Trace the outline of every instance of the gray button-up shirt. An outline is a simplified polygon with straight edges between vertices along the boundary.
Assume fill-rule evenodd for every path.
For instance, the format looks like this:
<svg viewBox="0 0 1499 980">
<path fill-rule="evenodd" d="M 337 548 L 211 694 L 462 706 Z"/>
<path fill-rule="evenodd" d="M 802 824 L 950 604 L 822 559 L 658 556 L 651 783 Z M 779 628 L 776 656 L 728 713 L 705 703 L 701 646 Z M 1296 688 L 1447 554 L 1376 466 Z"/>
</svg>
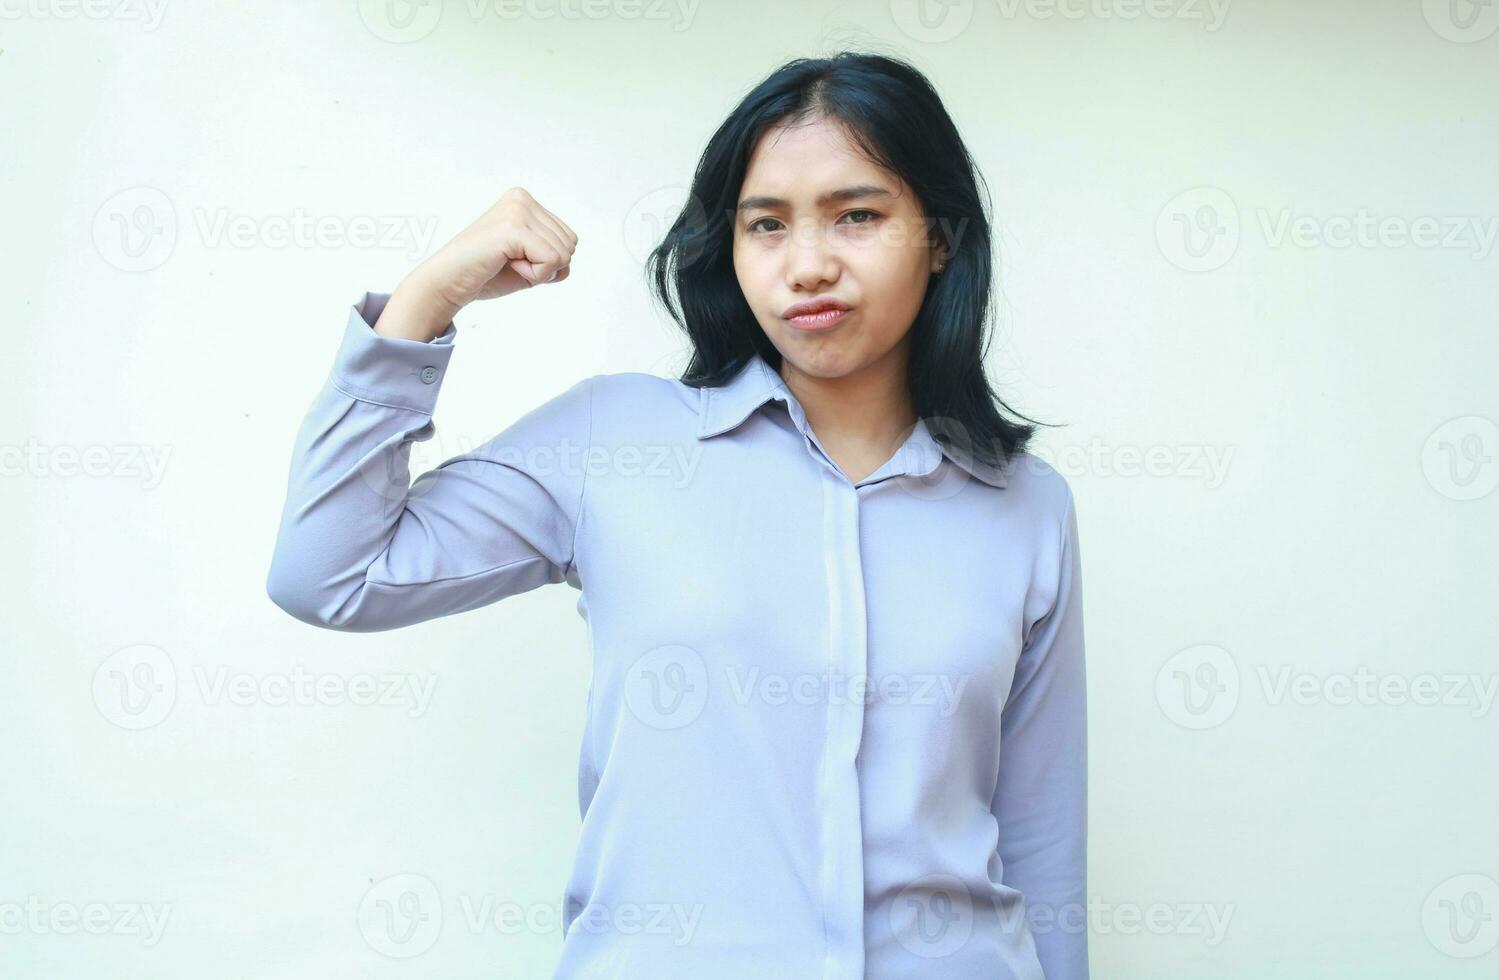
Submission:
<svg viewBox="0 0 1499 980">
<path fill-rule="evenodd" d="M 887 463 L 855 484 L 834 464 L 776 371 L 757 356 L 726 386 L 699 388 L 644 373 L 594 374 L 532 409 L 482 445 L 410 480 L 409 444 L 435 434 L 432 415 L 458 328 L 428 343 L 381 337 L 371 329 L 389 295 L 367 292 L 351 310 L 334 364 L 299 431 L 267 590 L 278 606 L 307 623 L 345 631 L 388 630 L 455 613 L 563 580 L 578 590 L 594 662 L 579 769 L 581 837 L 564 897 L 564 940 L 554 980 L 1079 980 L 1087 977 L 1084 639 L 1076 514 L 1067 480 L 1036 457 L 1020 453 L 1000 470 L 978 466 L 921 421 Z"/>
</svg>

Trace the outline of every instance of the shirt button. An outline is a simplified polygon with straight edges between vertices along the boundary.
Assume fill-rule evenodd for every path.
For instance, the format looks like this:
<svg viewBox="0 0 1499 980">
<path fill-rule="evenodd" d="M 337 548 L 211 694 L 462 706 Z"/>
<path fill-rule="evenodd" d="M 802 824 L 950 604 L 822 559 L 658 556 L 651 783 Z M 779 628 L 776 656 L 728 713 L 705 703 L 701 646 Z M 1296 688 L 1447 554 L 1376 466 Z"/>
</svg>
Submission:
<svg viewBox="0 0 1499 980">
<path fill-rule="evenodd" d="M 420 373 L 420 378 L 423 383 L 428 384 L 432 384 L 436 380 L 438 373 L 437 369 L 432 366 L 425 366 Z"/>
</svg>

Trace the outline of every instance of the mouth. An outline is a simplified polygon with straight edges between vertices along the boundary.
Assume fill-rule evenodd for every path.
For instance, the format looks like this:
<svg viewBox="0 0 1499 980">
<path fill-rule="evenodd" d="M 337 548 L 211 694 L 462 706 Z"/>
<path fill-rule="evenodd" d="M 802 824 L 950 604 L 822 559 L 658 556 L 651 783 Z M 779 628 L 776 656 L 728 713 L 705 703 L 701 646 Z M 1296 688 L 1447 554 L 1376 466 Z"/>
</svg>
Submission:
<svg viewBox="0 0 1499 980">
<path fill-rule="evenodd" d="M 798 329 L 811 332 L 827 330 L 835 326 L 849 315 L 851 311 L 844 309 L 830 309 L 818 313 L 795 316 L 788 318 L 788 322 Z"/>
<path fill-rule="evenodd" d="M 831 329 L 851 314 L 852 310 L 847 304 L 834 300 L 818 300 L 797 304 L 789 308 L 783 315 L 784 319 L 795 328 L 805 331 L 818 331 Z"/>
</svg>

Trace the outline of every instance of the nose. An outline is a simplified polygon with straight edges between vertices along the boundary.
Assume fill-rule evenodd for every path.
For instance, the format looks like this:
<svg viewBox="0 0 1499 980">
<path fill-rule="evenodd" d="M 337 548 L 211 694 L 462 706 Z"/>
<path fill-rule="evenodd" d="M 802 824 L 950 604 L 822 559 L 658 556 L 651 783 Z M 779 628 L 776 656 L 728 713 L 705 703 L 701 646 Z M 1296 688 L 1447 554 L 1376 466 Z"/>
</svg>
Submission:
<svg viewBox="0 0 1499 980">
<path fill-rule="evenodd" d="M 814 292 L 837 279 L 839 271 L 839 260 L 835 250 L 830 245 L 819 221 L 804 218 L 795 224 L 787 238 L 786 253 L 786 271 L 788 284 L 791 288 Z"/>
</svg>

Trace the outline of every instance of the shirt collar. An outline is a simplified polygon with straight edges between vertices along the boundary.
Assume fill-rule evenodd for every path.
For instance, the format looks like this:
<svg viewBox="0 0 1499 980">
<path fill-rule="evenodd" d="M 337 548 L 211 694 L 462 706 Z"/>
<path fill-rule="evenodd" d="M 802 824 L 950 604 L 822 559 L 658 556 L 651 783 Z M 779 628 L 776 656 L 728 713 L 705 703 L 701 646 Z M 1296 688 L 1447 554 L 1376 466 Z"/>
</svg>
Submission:
<svg viewBox="0 0 1499 980">
<path fill-rule="evenodd" d="M 782 401 L 799 429 L 811 438 L 802 407 L 778 373 L 758 353 L 754 353 L 737 374 L 722 386 L 704 386 L 699 389 L 699 422 L 697 438 L 701 440 L 727 432 L 739 426 L 756 410 L 771 400 Z M 924 418 L 918 418 L 917 424 L 896 457 L 909 453 L 914 455 L 908 474 L 921 477 L 931 476 L 943 455 L 971 476 L 991 486 L 1002 488 L 1008 484 L 1004 469 L 958 453 L 934 438 Z"/>
</svg>

